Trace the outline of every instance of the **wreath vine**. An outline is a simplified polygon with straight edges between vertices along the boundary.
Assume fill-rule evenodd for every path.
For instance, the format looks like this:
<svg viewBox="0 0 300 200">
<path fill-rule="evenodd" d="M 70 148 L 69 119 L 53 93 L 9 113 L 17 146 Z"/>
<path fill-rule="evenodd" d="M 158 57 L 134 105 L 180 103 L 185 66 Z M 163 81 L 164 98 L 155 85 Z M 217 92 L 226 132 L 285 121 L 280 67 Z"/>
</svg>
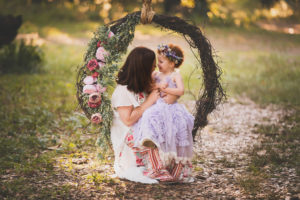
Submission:
<svg viewBox="0 0 300 200">
<path fill-rule="evenodd" d="M 118 63 L 123 55 L 125 54 L 129 45 L 133 39 L 136 25 L 140 23 L 141 12 L 140 11 L 129 14 L 120 19 L 99 27 L 94 33 L 94 37 L 90 40 L 84 60 L 84 65 L 79 68 L 77 76 L 77 97 L 80 107 L 91 121 L 100 125 L 100 134 L 98 138 L 98 144 L 103 145 L 104 138 L 110 143 L 110 129 L 113 118 L 113 110 L 112 112 L 110 97 L 107 90 L 113 89 L 115 84 L 115 75 L 118 69 Z M 199 28 L 186 22 L 186 21 L 174 16 L 157 15 L 156 13 L 151 21 L 161 26 L 164 29 L 168 29 L 181 34 L 189 44 L 192 49 L 197 49 L 197 53 L 193 52 L 196 59 L 203 72 L 203 83 L 204 87 L 199 93 L 195 108 L 195 118 L 194 127 L 192 133 L 194 139 L 198 129 L 206 126 L 208 122 L 207 117 L 226 96 L 220 83 L 221 69 L 213 59 L 212 48 L 210 43 Z"/>
</svg>

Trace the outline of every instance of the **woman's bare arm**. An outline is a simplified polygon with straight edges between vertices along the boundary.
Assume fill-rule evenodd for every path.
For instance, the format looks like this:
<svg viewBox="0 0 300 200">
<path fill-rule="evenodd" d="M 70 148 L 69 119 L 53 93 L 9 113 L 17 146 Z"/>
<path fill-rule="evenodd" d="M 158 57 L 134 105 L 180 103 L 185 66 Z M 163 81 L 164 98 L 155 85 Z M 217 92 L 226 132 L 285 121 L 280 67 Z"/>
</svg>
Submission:
<svg viewBox="0 0 300 200">
<path fill-rule="evenodd" d="M 117 108 L 117 110 L 123 123 L 128 126 L 132 126 L 135 122 L 137 122 L 142 115 L 144 111 L 157 101 L 157 100 L 159 97 L 159 93 L 157 90 L 153 90 L 147 98 L 146 101 L 139 106 L 135 108 L 132 106 L 121 106 Z"/>
</svg>

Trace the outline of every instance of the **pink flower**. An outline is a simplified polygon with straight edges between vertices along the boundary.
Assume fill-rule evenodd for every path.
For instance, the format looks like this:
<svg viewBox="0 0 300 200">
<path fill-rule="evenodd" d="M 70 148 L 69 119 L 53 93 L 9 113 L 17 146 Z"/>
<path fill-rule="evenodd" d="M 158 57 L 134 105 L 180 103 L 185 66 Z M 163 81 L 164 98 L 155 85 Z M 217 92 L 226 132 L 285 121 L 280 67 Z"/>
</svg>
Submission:
<svg viewBox="0 0 300 200">
<path fill-rule="evenodd" d="M 133 135 L 130 135 L 127 137 L 127 141 L 132 141 L 133 139 Z"/>
<path fill-rule="evenodd" d="M 102 42 L 103 41 L 98 41 L 97 43 L 97 47 L 100 47 Z"/>
<path fill-rule="evenodd" d="M 83 93 L 87 94 L 91 94 L 98 91 L 97 90 L 97 89 L 95 85 L 85 85 L 83 88 Z"/>
<path fill-rule="evenodd" d="M 97 81 L 97 78 L 92 76 L 88 76 L 86 77 L 85 77 L 84 81 L 83 79 L 84 84 L 88 85 L 92 85 L 93 83 Z"/>
<path fill-rule="evenodd" d="M 105 56 L 108 56 L 109 54 L 103 47 L 99 47 L 96 52 L 96 58 L 99 60 L 104 61 L 105 60 Z"/>
<path fill-rule="evenodd" d="M 87 68 L 91 71 L 97 68 L 98 67 L 98 63 L 96 59 L 93 59 L 89 61 L 87 67 Z"/>
<path fill-rule="evenodd" d="M 143 93 L 139 93 L 139 98 L 144 98 L 144 94 Z"/>
<path fill-rule="evenodd" d="M 100 124 L 98 123 L 102 122 L 102 117 L 100 113 L 96 113 L 92 115 L 91 118 L 91 122 L 94 124 Z"/>
<path fill-rule="evenodd" d="M 98 62 L 98 65 L 100 69 L 105 66 L 105 63 L 103 62 Z"/>
<path fill-rule="evenodd" d="M 92 108 L 96 108 L 96 107 L 100 106 L 101 102 L 101 101 L 97 103 L 88 102 L 88 106 Z"/>
<path fill-rule="evenodd" d="M 114 36 L 114 33 L 110 31 L 108 35 L 108 38 L 110 38 Z"/>
<path fill-rule="evenodd" d="M 98 72 L 94 72 L 92 75 L 93 78 L 97 78 L 100 74 Z"/>
<path fill-rule="evenodd" d="M 100 94 L 96 92 L 97 93 L 93 93 L 89 95 L 89 102 L 92 103 L 99 103 L 100 102 L 101 104 L 101 95 Z"/>
<path fill-rule="evenodd" d="M 96 86 L 97 92 L 104 93 L 105 92 L 107 88 L 102 86 L 101 84 L 97 84 Z"/>
</svg>

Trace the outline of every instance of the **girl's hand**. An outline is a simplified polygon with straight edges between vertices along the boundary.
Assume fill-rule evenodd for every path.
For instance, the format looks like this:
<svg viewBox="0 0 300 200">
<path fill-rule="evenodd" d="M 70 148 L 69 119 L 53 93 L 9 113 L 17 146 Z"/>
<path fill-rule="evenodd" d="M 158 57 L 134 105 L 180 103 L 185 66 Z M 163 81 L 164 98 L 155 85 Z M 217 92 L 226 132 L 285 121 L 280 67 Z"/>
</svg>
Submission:
<svg viewBox="0 0 300 200">
<path fill-rule="evenodd" d="M 168 87 L 168 83 L 160 83 L 159 85 L 159 89 L 162 90 L 166 89 Z"/>
</svg>

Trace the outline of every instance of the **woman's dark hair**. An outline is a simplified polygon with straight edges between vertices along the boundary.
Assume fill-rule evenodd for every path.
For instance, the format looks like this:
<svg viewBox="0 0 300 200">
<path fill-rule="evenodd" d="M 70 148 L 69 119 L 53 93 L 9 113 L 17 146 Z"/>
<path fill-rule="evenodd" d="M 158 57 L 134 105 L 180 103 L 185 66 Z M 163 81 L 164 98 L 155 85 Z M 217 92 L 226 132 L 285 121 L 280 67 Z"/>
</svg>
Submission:
<svg viewBox="0 0 300 200">
<path fill-rule="evenodd" d="M 150 93 L 153 82 L 151 75 L 153 70 L 154 69 L 153 64 L 155 60 L 155 55 L 154 51 L 144 47 L 136 47 L 131 51 L 126 60 L 124 64 L 120 70 L 118 74 L 117 81 L 117 83 L 123 85 L 127 85 L 127 89 L 134 92 L 134 93 L 145 92 Z"/>
</svg>

